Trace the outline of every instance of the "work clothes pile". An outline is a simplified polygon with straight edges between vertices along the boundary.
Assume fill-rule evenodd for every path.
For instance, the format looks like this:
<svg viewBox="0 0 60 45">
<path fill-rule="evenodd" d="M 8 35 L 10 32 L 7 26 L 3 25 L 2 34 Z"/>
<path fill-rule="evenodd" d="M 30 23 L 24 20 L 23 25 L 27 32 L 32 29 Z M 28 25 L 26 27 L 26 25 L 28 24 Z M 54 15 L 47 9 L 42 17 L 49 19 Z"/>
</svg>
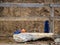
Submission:
<svg viewBox="0 0 60 45">
<path fill-rule="evenodd" d="M 15 34 L 13 35 L 13 39 L 17 42 L 24 42 L 28 41 L 35 40 L 46 37 L 51 37 L 52 38 L 53 37 L 53 33 L 18 33 L 20 34 Z"/>
</svg>

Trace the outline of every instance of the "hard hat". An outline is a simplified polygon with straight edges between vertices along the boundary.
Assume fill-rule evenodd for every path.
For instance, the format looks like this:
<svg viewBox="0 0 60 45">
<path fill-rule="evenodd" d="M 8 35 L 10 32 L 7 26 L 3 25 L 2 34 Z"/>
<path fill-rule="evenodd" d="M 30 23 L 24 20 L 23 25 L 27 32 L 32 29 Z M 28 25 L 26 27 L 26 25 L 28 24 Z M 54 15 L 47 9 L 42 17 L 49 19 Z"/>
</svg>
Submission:
<svg viewBox="0 0 60 45">
<path fill-rule="evenodd" d="M 24 29 L 22 29 L 21 32 L 24 33 L 27 31 Z"/>
</svg>

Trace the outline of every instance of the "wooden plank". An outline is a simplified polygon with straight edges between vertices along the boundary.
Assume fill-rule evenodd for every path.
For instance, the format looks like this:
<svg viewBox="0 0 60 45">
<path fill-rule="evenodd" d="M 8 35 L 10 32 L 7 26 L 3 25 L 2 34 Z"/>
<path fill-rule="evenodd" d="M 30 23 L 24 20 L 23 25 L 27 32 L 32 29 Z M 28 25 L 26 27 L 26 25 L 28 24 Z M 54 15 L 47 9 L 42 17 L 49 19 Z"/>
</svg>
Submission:
<svg viewBox="0 0 60 45">
<path fill-rule="evenodd" d="M 60 7 L 60 4 L 47 4 L 41 3 L 43 4 L 35 3 L 0 3 L 0 7 L 42 7 L 46 6 L 55 7 Z"/>
<path fill-rule="evenodd" d="M 0 17 L 0 21 L 42 21 L 49 20 L 49 18 L 43 17 Z"/>
<path fill-rule="evenodd" d="M 53 32 L 54 34 L 54 9 L 55 8 L 51 7 L 50 14 L 51 18 L 50 16 L 50 32 Z"/>
<path fill-rule="evenodd" d="M 33 3 L 0 3 L 0 7 L 43 7 L 44 5 L 45 4 Z"/>
<path fill-rule="evenodd" d="M 51 7 L 60 7 L 60 4 L 50 4 Z"/>
<path fill-rule="evenodd" d="M 60 16 L 55 16 L 54 19 L 55 20 L 59 21 L 60 20 Z"/>
</svg>

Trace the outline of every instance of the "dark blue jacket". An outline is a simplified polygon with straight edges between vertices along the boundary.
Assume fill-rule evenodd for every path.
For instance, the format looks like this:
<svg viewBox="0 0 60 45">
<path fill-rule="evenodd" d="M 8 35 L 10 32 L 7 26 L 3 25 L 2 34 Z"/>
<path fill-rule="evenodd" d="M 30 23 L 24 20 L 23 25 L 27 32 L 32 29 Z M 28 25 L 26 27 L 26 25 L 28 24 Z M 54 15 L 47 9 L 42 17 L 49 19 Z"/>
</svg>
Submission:
<svg viewBox="0 0 60 45">
<path fill-rule="evenodd" d="M 44 31 L 45 33 L 49 33 L 50 29 L 49 28 L 49 22 L 50 21 L 46 20 L 44 26 Z"/>
<path fill-rule="evenodd" d="M 14 34 L 18 34 L 22 32 L 20 30 L 16 30 L 14 33 Z"/>
</svg>

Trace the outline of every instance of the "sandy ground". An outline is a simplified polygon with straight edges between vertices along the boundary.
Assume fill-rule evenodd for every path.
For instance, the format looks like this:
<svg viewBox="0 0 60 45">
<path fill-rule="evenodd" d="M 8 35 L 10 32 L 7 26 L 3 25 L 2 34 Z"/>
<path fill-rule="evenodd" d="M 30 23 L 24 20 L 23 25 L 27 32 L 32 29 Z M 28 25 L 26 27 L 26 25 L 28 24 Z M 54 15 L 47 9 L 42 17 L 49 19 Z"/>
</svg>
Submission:
<svg viewBox="0 0 60 45">
<path fill-rule="evenodd" d="M 18 43 L 14 41 L 12 37 L 0 37 L 0 45 L 49 45 L 49 43 L 53 43 L 53 41 L 48 40 L 50 41 L 34 41 L 30 42 Z M 54 45 L 56 44 L 51 44 Z"/>
<path fill-rule="evenodd" d="M 46 42 L 40 42 L 38 43 L 31 44 L 25 43 L 0 43 L 0 45 L 56 45 L 54 44 L 50 44 Z"/>
</svg>

